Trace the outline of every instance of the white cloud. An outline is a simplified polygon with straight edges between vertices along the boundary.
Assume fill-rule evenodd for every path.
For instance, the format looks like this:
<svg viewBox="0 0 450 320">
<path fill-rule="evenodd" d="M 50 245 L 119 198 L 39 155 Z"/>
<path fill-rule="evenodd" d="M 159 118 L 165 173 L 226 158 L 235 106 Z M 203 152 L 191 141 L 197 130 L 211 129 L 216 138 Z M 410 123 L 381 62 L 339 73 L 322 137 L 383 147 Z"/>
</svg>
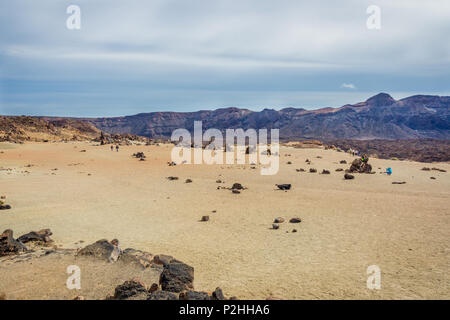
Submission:
<svg viewBox="0 0 450 320">
<path fill-rule="evenodd" d="M 350 83 L 343 83 L 341 86 L 341 88 L 350 89 L 356 89 L 356 86 L 354 84 Z"/>
</svg>

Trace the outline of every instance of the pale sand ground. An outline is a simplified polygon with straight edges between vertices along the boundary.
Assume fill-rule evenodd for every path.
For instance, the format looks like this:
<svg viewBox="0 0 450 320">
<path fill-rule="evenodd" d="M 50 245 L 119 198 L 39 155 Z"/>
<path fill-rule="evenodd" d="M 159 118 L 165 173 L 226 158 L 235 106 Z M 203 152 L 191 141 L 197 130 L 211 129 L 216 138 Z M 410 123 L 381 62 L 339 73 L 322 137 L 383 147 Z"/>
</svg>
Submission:
<svg viewBox="0 0 450 320">
<path fill-rule="evenodd" d="M 342 172 L 333 172 L 337 168 L 346 168 L 350 165 L 338 165 L 339 160 L 353 160 L 350 155 L 329 150 L 281 148 L 280 172 L 273 176 L 261 176 L 259 170 L 251 170 L 249 165 L 183 165 L 168 167 L 171 146 L 122 146 L 119 153 L 111 152 L 109 146 L 75 143 L 28 144 L 20 145 L 0 144 L 0 167 L 14 169 L 10 171 L 0 170 L 0 194 L 5 195 L 13 209 L 0 212 L 0 232 L 10 227 L 18 236 L 31 230 L 51 228 L 56 243 L 73 249 L 79 240 L 90 243 L 102 238 L 119 238 L 123 248 L 130 247 L 151 252 L 169 254 L 195 267 L 195 289 L 210 291 L 220 286 L 228 296 L 232 295 L 242 298 L 265 298 L 271 295 L 289 299 L 370 299 L 387 298 L 450 299 L 450 236 L 450 164 L 426 164 L 406 161 L 370 160 L 377 173 L 372 175 L 357 175 L 354 181 L 344 181 Z M 366 288 L 366 267 L 378 264 L 382 273 L 382 289 L 374 292 Z M 249 188 L 237 196 L 228 190 L 217 190 L 217 179 L 223 179 L 227 188 L 236 181 Z M 284 222 L 279 230 L 270 230 L 274 217 L 301 217 L 303 222 L 296 225 Z M 298 173 L 295 168 L 311 168 L 332 170 L 330 175 Z M 275 191 L 275 183 L 292 183 L 293 189 L 287 192 Z M 2 273 L 4 278 L 15 278 L 22 288 L 27 284 L 10 269 L 10 274 Z M 136 151 L 144 151 L 148 161 L 140 162 L 130 156 Z M 423 166 L 445 168 L 447 173 L 420 171 Z M 394 174 L 390 177 L 379 173 L 379 168 L 392 167 Z M 63 268 L 54 271 L 62 280 L 67 276 Z M 210 222 L 198 222 L 202 215 L 210 215 Z M 179 176 L 179 181 L 168 181 L 166 176 Z M 391 185 L 392 181 L 407 181 L 406 185 Z M 21 298 L 36 297 L 22 290 Z M 306 157 L 314 161 L 310 167 L 305 162 Z M 190 185 L 183 182 L 188 178 L 194 179 Z M 26 169 L 27 163 L 35 166 Z M 290 232 L 295 227 L 298 233 Z"/>
</svg>

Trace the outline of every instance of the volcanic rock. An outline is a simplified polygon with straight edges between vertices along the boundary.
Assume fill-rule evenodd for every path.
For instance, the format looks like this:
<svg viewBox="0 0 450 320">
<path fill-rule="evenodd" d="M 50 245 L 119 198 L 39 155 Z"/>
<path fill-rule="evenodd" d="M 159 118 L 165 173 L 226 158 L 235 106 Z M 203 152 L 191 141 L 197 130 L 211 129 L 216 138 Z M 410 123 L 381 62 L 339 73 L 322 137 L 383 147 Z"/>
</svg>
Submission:
<svg viewBox="0 0 450 320">
<path fill-rule="evenodd" d="M 193 289 L 194 273 L 194 268 L 188 265 L 181 262 L 172 262 L 164 266 L 163 272 L 161 273 L 159 282 L 161 286 L 162 290 L 172 292 L 179 293 L 183 291 Z"/>
</svg>

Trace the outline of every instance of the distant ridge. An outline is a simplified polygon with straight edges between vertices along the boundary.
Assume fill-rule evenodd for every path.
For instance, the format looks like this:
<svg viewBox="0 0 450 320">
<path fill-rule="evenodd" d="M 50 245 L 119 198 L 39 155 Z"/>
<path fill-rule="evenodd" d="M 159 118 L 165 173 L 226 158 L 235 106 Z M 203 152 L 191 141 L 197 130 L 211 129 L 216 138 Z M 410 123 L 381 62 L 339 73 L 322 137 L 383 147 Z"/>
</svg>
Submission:
<svg viewBox="0 0 450 320">
<path fill-rule="evenodd" d="M 309 110 L 293 108 L 286 108 L 279 111 L 268 109 L 256 112 L 245 109 L 233 108 L 224 108 L 211 111 L 183 112 L 154 112 L 122 117 L 85 119 L 99 129 L 109 133 L 128 133 L 155 138 L 169 138 L 173 130 L 180 128 L 185 128 L 192 131 L 194 121 L 199 120 L 203 121 L 203 129 L 214 128 L 222 130 L 230 128 L 256 129 L 267 128 L 280 128 L 280 139 L 356 139 L 360 140 L 381 139 L 419 139 L 423 138 L 450 139 L 450 97 L 446 96 L 416 95 L 399 100 L 395 100 L 388 93 L 380 93 L 362 102 L 353 105 L 349 104 L 339 108 L 326 108 L 315 110 Z"/>
</svg>

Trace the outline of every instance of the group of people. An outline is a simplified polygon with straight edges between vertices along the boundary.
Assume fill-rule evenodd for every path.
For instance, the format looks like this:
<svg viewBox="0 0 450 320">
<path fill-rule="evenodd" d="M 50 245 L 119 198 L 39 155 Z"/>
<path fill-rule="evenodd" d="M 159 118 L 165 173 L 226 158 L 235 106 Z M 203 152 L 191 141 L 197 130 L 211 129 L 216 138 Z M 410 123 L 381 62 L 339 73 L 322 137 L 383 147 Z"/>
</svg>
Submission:
<svg viewBox="0 0 450 320">
<path fill-rule="evenodd" d="M 115 146 L 117 153 L 119 150 L 119 145 L 117 145 Z M 111 151 L 114 151 L 114 145 L 111 145 L 110 149 L 111 147 Z"/>
</svg>

